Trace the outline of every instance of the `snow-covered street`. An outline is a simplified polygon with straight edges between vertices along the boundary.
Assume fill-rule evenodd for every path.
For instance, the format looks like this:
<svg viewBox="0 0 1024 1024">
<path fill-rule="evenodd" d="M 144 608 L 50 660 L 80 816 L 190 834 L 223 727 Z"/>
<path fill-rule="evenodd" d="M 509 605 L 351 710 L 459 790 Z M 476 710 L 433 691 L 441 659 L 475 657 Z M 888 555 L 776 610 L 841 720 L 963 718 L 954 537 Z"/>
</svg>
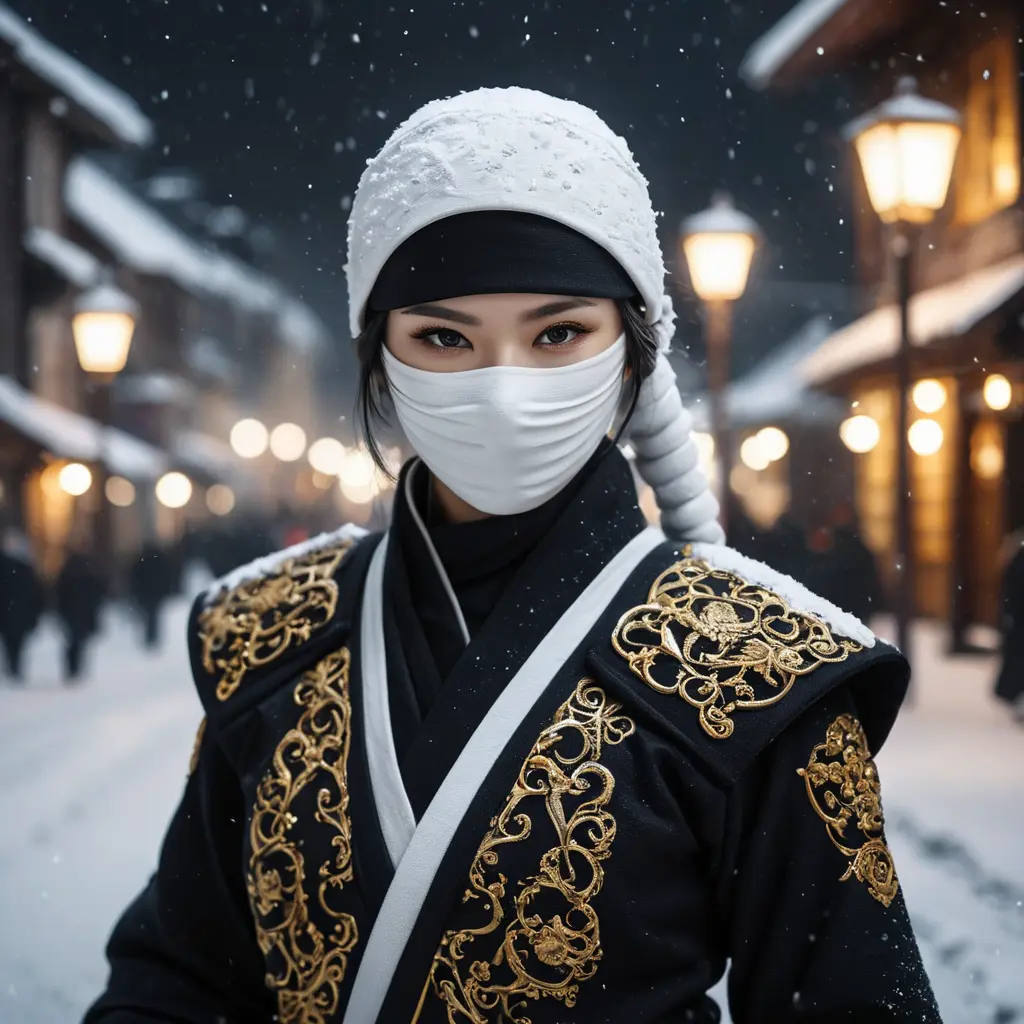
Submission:
<svg viewBox="0 0 1024 1024">
<path fill-rule="evenodd" d="M 153 869 L 160 837 L 180 792 L 200 711 L 190 683 L 182 638 L 187 605 L 179 601 L 167 616 L 167 651 L 154 657 L 141 653 L 135 629 L 120 617 L 92 652 L 89 679 L 72 690 L 59 683 L 57 638 L 50 628 L 31 652 L 27 687 L 0 687 L 0 821 L 0 1023 L 5 1024 L 63 1024 L 76 1020 L 104 980 L 103 945 L 113 919 Z M 904 713 L 879 760 L 891 846 L 947 1024 L 984 1024 L 1024 1019 L 1024 775 L 1024 733 L 988 695 L 993 666 L 989 659 L 941 658 L 941 634 L 925 625 L 919 631 L 914 705 Z"/>
</svg>

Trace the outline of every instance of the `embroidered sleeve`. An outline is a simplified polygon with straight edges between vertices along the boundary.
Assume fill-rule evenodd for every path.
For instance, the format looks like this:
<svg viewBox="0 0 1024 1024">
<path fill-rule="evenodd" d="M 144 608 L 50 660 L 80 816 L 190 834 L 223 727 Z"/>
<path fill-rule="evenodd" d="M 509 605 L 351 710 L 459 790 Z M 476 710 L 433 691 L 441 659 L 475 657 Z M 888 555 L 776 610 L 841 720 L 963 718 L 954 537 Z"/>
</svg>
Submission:
<svg viewBox="0 0 1024 1024">
<path fill-rule="evenodd" d="M 797 769 L 805 782 L 807 794 L 816 814 L 823 820 L 830 841 L 849 862 L 841 881 L 853 878 L 866 885 L 871 895 L 888 908 L 898 891 L 898 882 L 892 857 L 883 836 L 883 816 L 878 773 L 860 722 L 848 713 L 839 716 L 827 727 L 825 741 L 815 745 L 805 768 Z"/>
<path fill-rule="evenodd" d="M 677 696 L 696 710 L 702 730 L 715 741 L 729 738 L 735 730 L 734 713 L 766 709 L 782 700 L 798 681 L 826 664 L 841 662 L 864 648 L 853 640 L 834 636 L 830 626 L 814 615 L 793 609 L 784 598 L 765 587 L 746 581 L 729 570 L 714 568 L 704 560 L 688 556 L 662 573 L 651 586 L 646 603 L 630 610 L 619 620 L 612 637 L 613 648 L 626 661 L 631 671 L 657 692 Z"/>
<path fill-rule="evenodd" d="M 298 680 L 292 698 L 302 710 L 297 722 L 278 742 L 269 768 L 259 784 L 249 826 L 249 866 L 246 883 L 258 944 L 267 962 L 266 984 L 277 995 L 279 1024 L 311 1024 L 333 1020 L 340 1004 L 340 988 L 359 937 L 357 921 L 347 908 L 345 888 L 354 880 L 347 766 L 352 727 L 349 682 L 350 653 L 343 649 L 328 655 Z"/>
<path fill-rule="evenodd" d="M 198 615 L 202 667 L 216 682 L 216 698 L 222 702 L 231 697 L 249 672 L 272 663 L 292 648 L 306 641 L 333 618 L 337 605 L 338 587 L 334 574 L 354 541 L 347 539 L 330 546 L 288 559 L 267 575 L 240 583 L 219 597 Z"/>
</svg>

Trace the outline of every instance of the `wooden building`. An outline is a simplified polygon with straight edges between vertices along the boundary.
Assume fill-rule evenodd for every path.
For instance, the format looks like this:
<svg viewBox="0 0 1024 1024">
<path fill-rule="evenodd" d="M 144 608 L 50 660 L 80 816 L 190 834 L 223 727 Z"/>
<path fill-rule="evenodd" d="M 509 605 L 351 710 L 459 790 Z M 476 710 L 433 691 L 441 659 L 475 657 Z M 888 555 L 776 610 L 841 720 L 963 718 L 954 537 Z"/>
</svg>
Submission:
<svg viewBox="0 0 1024 1024">
<path fill-rule="evenodd" d="M 232 425 L 243 416 L 257 416 L 269 425 L 292 419 L 309 431 L 331 419 L 317 411 L 316 368 L 327 341 L 327 329 L 309 308 L 256 268 L 187 231 L 151 205 L 134 186 L 118 153 L 147 146 L 154 129 L 131 99 L 52 44 L 0 2 L 0 525 L 25 529 L 45 570 L 55 571 L 69 542 L 94 546 L 102 517 L 113 519 L 113 554 L 128 556 L 147 535 L 178 536 L 187 521 L 208 517 L 207 488 L 228 482 L 239 497 L 265 504 L 279 498 L 263 471 L 241 461 L 227 444 Z M 75 299 L 102 282 L 112 284 L 136 302 L 138 313 L 128 362 L 99 408 L 100 391 L 79 366 L 71 327 Z M 121 477 L 115 500 L 94 485 L 76 497 L 57 484 L 61 469 L 70 462 L 101 463 L 106 473 Z M 191 499 L 178 509 L 156 501 L 154 484 L 167 471 L 183 472 L 192 483 Z M 286 483 L 294 491 L 313 473 L 302 460 Z"/>
<path fill-rule="evenodd" d="M 985 5 L 923 4 L 915 0 L 803 0 L 749 50 L 741 71 L 753 88 L 793 92 L 827 76 L 843 76 L 856 96 L 850 118 L 886 100 L 900 76 L 914 75 L 922 95 L 954 107 L 961 116 L 962 136 L 946 205 L 915 240 L 910 324 L 913 380 L 929 382 L 915 392 L 911 414 L 911 494 L 918 612 L 950 622 L 955 646 L 962 649 L 969 625 L 998 623 L 1001 547 L 1007 534 L 1024 526 L 1024 212 L 1021 201 L 1021 44 L 1024 10 L 1015 0 L 995 0 Z M 853 147 L 846 144 L 842 156 L 852 193 L 858 281 L 865 297 L 863 317 L 829 337 L 800 367 L 805 382 L 846 398 L 853 412 L 876 422 L 878 435 L 856 459 L 856 502 L 865 538 L 892 582 L 896 508 L 895 359 L 899 345 L 899 322 L 887 230 L 873 210 Z"/>
</svg>

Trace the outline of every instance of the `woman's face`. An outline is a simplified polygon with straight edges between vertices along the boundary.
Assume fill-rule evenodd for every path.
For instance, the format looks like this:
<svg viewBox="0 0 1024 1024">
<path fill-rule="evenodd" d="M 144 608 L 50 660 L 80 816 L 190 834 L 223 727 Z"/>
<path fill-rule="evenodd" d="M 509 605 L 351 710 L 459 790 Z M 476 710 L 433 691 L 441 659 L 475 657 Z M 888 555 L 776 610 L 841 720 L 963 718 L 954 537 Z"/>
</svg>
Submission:
<svg viewBox="0 0 1024 1024">
<path fill-rule="evenodd" d="M 465 296 L 393 310 L 388 313 L 386 345 L 397 360 L 417 369 L 441 372 L 470 370 L 496 366 L 553 367 L 579 362 L 607 350 L 620 336 L 624 327 L 614 300 L 528 293 Z"/>
</svg>

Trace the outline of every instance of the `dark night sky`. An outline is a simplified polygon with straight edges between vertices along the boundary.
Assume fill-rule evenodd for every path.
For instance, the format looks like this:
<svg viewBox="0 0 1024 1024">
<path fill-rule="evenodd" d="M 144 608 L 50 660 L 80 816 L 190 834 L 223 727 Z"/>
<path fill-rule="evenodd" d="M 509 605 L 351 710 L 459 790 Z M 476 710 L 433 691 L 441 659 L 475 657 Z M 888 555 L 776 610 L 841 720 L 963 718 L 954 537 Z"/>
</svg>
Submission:
<svg viewBox="0 0 1024 1024">
<path fill-rule="evenodd" d="M 851 264 L 846 180 L 835 129 L 849 116 L 834 81 L 792 97 L 755 94 L 740 81 L 736 70 L 748 45 L 790 7 L 792 0 L 640 0 L 463 0 L 407 0 L 393 4 L 376 0 L 84 0 L 12 0 L 12 6 L 58 44 L 130 93 L 157 125 L 158 143 L 136 166 L 140 175 L 162 164 L 191 166 L 202 174 L 211 201 L 233 201 L 274 227 L 279 241 L 271 268 L 307 297 L 344 339 L 344 251 L 346 207 L 364 163 L 398 122 L 427 99 L 483 85 L 535 86 L 592 105 L 630 144 L 651 185 L 656 208 L 664 211 L 662 241 L 672 261 L 679 219 L 706 205 L 714 188 L 725 187 L 760 221 L 767 239 L 754 284 L 763 295 L 779 294 L 778 282 L 846 279 Z"/>
</svg>

